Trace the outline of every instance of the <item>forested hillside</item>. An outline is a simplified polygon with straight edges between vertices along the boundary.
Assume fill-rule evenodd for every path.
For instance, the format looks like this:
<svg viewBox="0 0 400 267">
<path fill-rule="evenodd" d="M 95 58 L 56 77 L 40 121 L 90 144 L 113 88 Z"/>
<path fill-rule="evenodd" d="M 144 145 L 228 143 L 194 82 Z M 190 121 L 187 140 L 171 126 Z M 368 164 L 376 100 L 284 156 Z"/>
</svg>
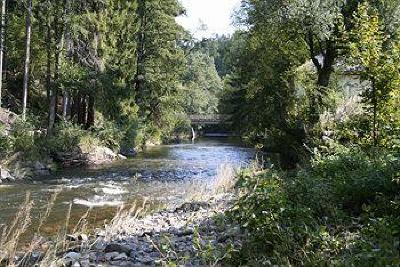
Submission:
<svg viewBox="0 0 400 267">
<path fill-rule="evenodd" d="M 177 135 L 190 135 L 190 125 L 187 118 L 187 114 L 218 114 L 219 99 L 223 89 L 222 74 L 225 65 L 217 52 L 218 46 L 194 40 L 174 19 L 185 11 L 178 1 L 126 1 L 122 0 L 92 1 L 10 1 L 2 1 L 4 7 L 3 44 L 1 101 L 2 107 L 20 115 L 11 133 L 15 138 L 1 142 L 3 156 L 22 150 L 18 143 L 22 143 L 24 152 L 44 153 L 70 150 L 86 135 L 116 151 L 136 149 L 147 143 L 157 143 L 170 140 Z M 40 131 L 40 136 L 32 139 L 23 132 Z M 47 144 L 43 150 L 42 142 Z"/>
</svg>

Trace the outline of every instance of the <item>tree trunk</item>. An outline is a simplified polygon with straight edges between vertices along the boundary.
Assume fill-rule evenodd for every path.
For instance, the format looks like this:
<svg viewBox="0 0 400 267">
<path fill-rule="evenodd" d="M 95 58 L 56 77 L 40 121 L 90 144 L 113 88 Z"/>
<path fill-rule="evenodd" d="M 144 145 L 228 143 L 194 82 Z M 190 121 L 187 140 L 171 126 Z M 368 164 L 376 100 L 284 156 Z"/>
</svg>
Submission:
<svg viewBox="0 0 400 267">
<path fill-rule="evenodd" d="M 27 0 L 27 4 L 26 25 L 26 45 L 25 47 L 26 51 L 25 58 L 24 75 L 23 88 L 23 103 L 22 120 L 26 120 L 27 103 L 28 97 L 29 72 L 30 62 L 31 37 L 31 28 L 32 6 L 32 0 Z"/>
<path fill-rule="evenodd" d="M 56 86 L 52 86 L 51 91 L 50 103 L 49 112 L 49 116 L 48 133 L 51 134 L 53 133 L 54 127 L 56 120 L 57 115 L 58 97 L 59 88 L 58 90 L 58 84 L 54 85 Z M 56 83 L 58 83 L 61 60 L 61 52 L 58 47 L 55 58 L 54 81 L 55 79 Z M 58 46 L 62 45 L 62 40 L 61 40 Z"/>
<path fill-rule="evenodd" d="M 67 119 L 68 114 L 69 98 L 69 93 L 65 91 L 63 94 L 63 120 L 66 121 Z"/>
<path fill-rule="evenodd" d="M 140 22 L 139 30 L 137 36 L 137 46 L 138 46 L 136 54 L 137 67 L 135 80 L 135 84 L 136 102 L 140 104 L 143 100 L 143 96 L 144 92 L 143 91 L 145 75 L 145 65 L 144 67 L 145 59 L 145 45 L 146 37 L 145 33 L 146 21 L 146 9 L 145 0 L 138 0 L 137 16 Z"/>
<path fill-rule="evenodd" d="M 330 40 L 326 41 L 326 50 L 322 53 L 323 59 L 322 65 L 319 61 L 316 56 L 313 45 L 314 39 L 311 32 L 309 38 L 310 51 L 312 56 L 312 60 L 317 70 L 318 77 L 316 83 L 317 89 L 311 97 L 310 102 L 310 114 L 309 121 L 312 126 L 319 122 L 319 116 L 321 112 L 321 108 L 323 104 L 323 99 L 327 92 L 327 89 L 329 85 L 331 76 L 334 70 L 334 66 L 337 55 L 337 51 L 334 42 Z"/>
<path fill-rule="evenodd" d="M 52 78 L 51 67 L 52 57 L 51 52 L 51 44 L 52 40 L 51 31 L 50 19 L 48 16 L 46 26 L 46 58 L 47 62 L 46 69 L 46 94 L 48 102 L 49 103 L 50 103 L 51 91 L 51 82 Z"/>
<path fill-rule="evenodd" d="M 57 45 L 56 46 L 54 68 L 54 80 L 55 84 L 52 86 L 52 90 L 50 103 L 49 116 L 48 133 L 52 134 L 57 117 L 58 101 L 58 95 L 60 90 L 59 86 L 59 79 L 60 73 L 62 52 L 64 45 L 65 23 L 66 17 L 67 2 L 68 1 L 64 0 L 63 5 L 63 10 L 61 18 L 56 17 L 54 22 L 55 36 Z"/>
<path fill-rule="evenodd" d="M 0 108 L 2 104 L 2 99 L 3 81 L 3 65 L 4 55 L 5 45 L 4 47 L 5 39 L 5 31 L 6 11 L 6 0 L 2 0 L 1 3 L 1 7 L 0 30 Z"/>
<path fill-rule="evenodd" d="M 78 121 L 79 119 L 79 106 L 80 100 L 79 95 L 76 91 L 71 99 L 72 100 L 71 109 L 71 118 L 74 122 L 79 123 Z"/>
<path fill-rule="evenodd" d="M 56 117 L 57 109 L 57 94 L 56 90 L 51 90 L 50 95 L 49 112 L 49 116 L 48 133 L 49 135 L 53 134 L 54 126 Z"/>
<path fill-rule="evenodd" d="M 376 91 L 376 86 L 375 79 L 373 79 L 372 82 L 372 88 L 373 114 L 373 139 L 374 147 L 377 147 L 378 145 L 378 130 L 377 123 L 378 107 L 378 103 Z"/>
<path fill-rule="evenodd" d="M 86 125 L 87 117 L 87 102 L 86 95 L 80 94 L 79 99 L 79 105 L 78 120 L 78 124 L 83 125 L 83 126 Z"/>
<path fill-rule="evenodd" d="M 85 128 L 88 129 L 90 129 L 93 125 L 94 127 L 95 117 L 95 99 L 93 95 L 94 94 L 90 94 L 88 98 L 88 102 L 87 119 Z"/>
</svg>

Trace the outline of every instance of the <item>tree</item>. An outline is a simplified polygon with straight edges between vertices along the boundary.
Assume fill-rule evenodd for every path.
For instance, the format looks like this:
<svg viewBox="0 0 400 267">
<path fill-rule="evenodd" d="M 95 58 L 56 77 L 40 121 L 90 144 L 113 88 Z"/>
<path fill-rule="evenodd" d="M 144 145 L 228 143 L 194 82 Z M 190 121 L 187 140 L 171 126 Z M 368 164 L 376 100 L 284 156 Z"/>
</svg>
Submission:
<svg viewBox="0 0 400 267">
<path fill-rule="evenodd" d="M 24 73 L 23 90 L 23 104 L 22 119 L 24 120 L 26 119 L 27 107 L 28 94 L 29 78 L 30 56 L 31 58 L 31 44 L 32 22 L 31 23 L 32 16 L 32 0 L 27 0 L 26 3 L 26 7 L 27 11 L 26 16 L 26 28 L 25 57 Z"/>
<path fill-rule="evenodd" d="M 218 113 L 219 98 L 223 89 L 222 81 L 217 72 L 214 60 L 204 53 L 197 51 L 191 53 L 188 58 L 187 69 L 183 77 L 183 87 L 182 98 L 183 102 L 182 104 L 185 108 L 186 112 L 190 114 L 213 114 Z"/>
<path fill-rule="evenodd" d="M 355 63 L 361 67 L 361 78 L 370 82 L 370 85 L 363 94 L 364 101 L 368 106 L 372 115 L 372 137 L 374 146 L 379 145 L 379 120 L 380 114 L 389 100 L 392 92 L 400 85 L 400 73 L 397 66 L 400 64 L 400 43 L 389 39 L 383 30 L 384 26 L 379 17 L 377 9 L 373 8 L 366 2 L 359 6 L 353 20 L 354 27 L 349 34 L 351 55 Z"/>
<path fill-rule="evenodd" d="M 5 26 L 6 14 L 6 0 L 2 0 L 1 2 L 0 27 L 0 108 L 2 104 L 2 100 L 3 80 L 3 71 L 4 65 L 3 67 L 4 60 L 5 46 L 4 48 L 5 38 L 5 30 L 6 24 Z"/>
<path fill-rule="evenodd" d="M 160 1 L 156 0 L 138 1 L 137 20 L 139 26 L 137 42 L 137 70 L 135 82 L 135 87 L 136 101 L 140 108 L 140 113 L 144 120 L 160 129 L 163 124 L 163 117 L 173 104 L 171 102 L 176 94 L 183 71 L 184 61 L 184 56 L 183 49 L 178 46 L 178 44 L 185 34 L 183 28 L 175 22 L 175 17 L 182 14 L 183 10 L 179 2 L 175 0 Z"/>
</svg>

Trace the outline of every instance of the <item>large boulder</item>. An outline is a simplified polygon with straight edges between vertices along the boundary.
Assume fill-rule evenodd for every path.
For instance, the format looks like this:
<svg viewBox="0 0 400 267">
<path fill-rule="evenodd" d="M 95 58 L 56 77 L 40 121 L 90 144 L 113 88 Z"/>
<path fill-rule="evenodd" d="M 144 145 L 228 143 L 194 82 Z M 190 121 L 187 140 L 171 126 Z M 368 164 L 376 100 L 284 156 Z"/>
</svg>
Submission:
<svg viewBox="0 0 400 267">
<path fill-rule="evenodd" d="M 126 157 L 135 157 L 137 155 L 137 151 L 133 148 L 129 148 L 123 147 L 120 151 L 120 155 L 122 155 Z"/>
<path fill-rule="evenodd" d="M 0 180 L 7 180 L 12 179 L 12 177 L 9 171 L 6 169 L 2 167 L 0 167 Z"/>
<path fill-rule="evenodd" d="M 101 146 L 98 146 L 91 149 L 87 152 L 83 152 L 82 149 L 77 149 L 76 151 L 70 152 L 56 153 L 54 156 L 55 160 L 60 163 L 65 167 L 73 167 L 89 165 L 98 165 L 112 162 L 119 159 L 125 159 L 117 154 L 109 148 Z"/>
<path fill-rule="evenodd" d="M 0 183 L 5 182 L 11 182 L 15 180 L 15 178 L 8 169 L 4 168 L 5 167 L 0 166 Z"/>
<path fill-rule="evenodd" d="M 96 165 L 110 162 L 114 161 L 118 159 L 118 155 L 111 150 L 110 148 L 104 147 L 96 147 L 92 152 L 88 154 L 88 163 Z"/>
<path fill-rule="evenodd" d="M 8 110 L 4 109 L 0 107 L 0 124 L 4 125 L 6 130 L 10 130 L 12 126 L 15 122 L 17 118 L 17 115 L 14 113 Z"/>
<path fill-rule="evenodd" d="M 53 156 L 56 162 L 58 162 L 64 167 L 77 167 L 85 165 L 87 165 L 88 161 L 88 155 L 85 153 L 78 151 L 75 151 L 71 152 L 59 152 L 57 153 Z"/>
</svg>

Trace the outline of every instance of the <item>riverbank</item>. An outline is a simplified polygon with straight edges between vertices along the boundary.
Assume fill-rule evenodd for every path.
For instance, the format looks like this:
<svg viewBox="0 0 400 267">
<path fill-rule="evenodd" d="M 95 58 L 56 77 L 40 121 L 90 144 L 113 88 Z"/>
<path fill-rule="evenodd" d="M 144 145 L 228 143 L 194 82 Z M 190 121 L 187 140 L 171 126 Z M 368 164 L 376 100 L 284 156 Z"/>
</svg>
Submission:
<svg viewBox="0 0 400 267">
<path fill-rule="evenodd" d="M 87 244 L 92 245 L 97 238 L 102 238 L 107 242 L 122 240 L 123 235 L 134 235 L 140 239 L 146 237 L 143 233 L 152 232 L 167 233 L 176 229 L 178 236 L 182 235 L 179 231 L 184 230 L 186 224 L 193 232 L 190 236 L 197 242 L 195 237 L 202 220 L 206 224 L 207 218 L 214 218 L 217 227 L 221 221 L 220 215 L 225 209 L 225 204 L 220 202 L 231 199 L 225 189 L 231 186 L 233 179 L 224 179 L 232 182 L 229 184 L 215 177 L 232 177 L 230 170 L 246 166 L 254 157 L 254 151 L 230 140 L 222 139 L 202 139 L 195 143 L 168 145 L 153 147 L 133 158 L 97 168 L 89 168 L 67 169 L 47 178 L 30 183 L 22 183 L 1 188 L 0 219 L 7 228 L 14 219 L 14 215 L 24 213 L 27 202 L 35 203 L 29 215 L 20 217 L 17 224 L 22 227 L 24 221 L 28 218 L 29 226 L 19 239 L 19 244 L 14 246 L 17 251 L 29 251 L 39 243 L 39 248 L 33 251 L 46 251 L 50 248 L 57 248 L 57 253 L 49 251 L 53 259 L 56 254 L 58 259 L 63 258 L 59 251 L 78 252 L 83 258 L 92 252 L 101 253 L 95 249 L 88 251 L 89 247 L 81 244 L 78 240 L 87 240 Z M 126 206 L 118 214 L 125 213 L 130 210 L 129 216 L 117 216 L 125 222 L 132 222 L 128 228 L 132 228 L 133 222 L 140 220 L 146 225 L 142 230 L 138 229 L 134 232 L 121 232 L 122 227 L 111 227 L 114 231 L 107 230 L 117 221 L 112 219 L 121 205 Z M 25 201 L 25 192 L 31 192 L 29 201 Z M 160 221 L 163 225 L 161 229 L 149 229 L 157 226 Z M 34 258 L 43 257 L 42 253 L 34 252 Z M 145 201 L 144 210 L 135 215 Z M 214 229 L 208 236 L 217 236 Z M 202 254 L 208 251 L 208 241 L 205 241 L 207 245 Z M 214 192 L 213 188 L 222 188 L 222 191 Z M 207 233 L 200 229 L 200 235 L 204 236 Z M 160 235 L 160 243 L 167 239 Z M 13 207 L 6 203 L 16 203 Z M 15 242 L 9 238 L 9 244 Z M 135 202 L 137 208 L 131 207 Z M 47 214 L 48 218 L 41 218 Z M 175 240 L 179 243 L 183 240 Z"/>
<path fill-rule="evenodd" d="M 117 154 L 109 148 L 101 146 L 96 146 L 89 152 L 85 153 L 81 151 L 58 153 L 52 156 L 48 155 L 31 159 L 22 152 L 19 152 L 3 160 L 0 160 L 0 183 L 12 183 L 24 180 L 31 180 L 37 177 L 44 177 L 50 175 L 61 168 L 73 168 L 85 166 L 98 166 L 111 163 L 120 160 L 125 160 L 128 158 L 121 154 Z"/>
<path fill-rule="evenodd" d="M 227 255 L 226 251 L 233 246 L 238 247 L 240 243 L 240 228 L 228 223 L 224 216 L 225 211 L 231 207 L 234 194 L 217 194 L 206 201 L 194 201 L 188 202 L 177 208 L 166 210 L 149 215 L 139 219 L 134 216 L 119 215 L 114 219 L 112 224 L 105 228 L 103 232 L 97 233 L 97 238 L 86 240 L 80 243 L 78 247 L 63 254 L 62 258 L 55 261 L 57 266 L 141 266 L 145 265 L 152 266 L 163 266 L 175 264 L 181 266 L 209 266 L 218 264 Z"/>
<path fill-rule="evenodd" d="M 232 167 L 224 166 L 218 171 L 218 175 L 209 183 L 200 182 L 192 183 L 185 197 L 184 204 L 169 207 L 157 212 L 149 213 L 145 211 L 146 204 L 121 207 L 114 218 L 102 228 L 87 233 L 86 217 L 84 215 L 71 234 L 65 234 L 59 235 L 56 241 L 45 241 L 38 239 L 32 243 L 24 253 L 15 253 L 15 262 L 25 266 L 33 266 L 38 263 L 42 266 L 83 266 L 170 266 L 180 265 L 189 266 L 216 265 L 225 258 L 233 247 L 237 248 L 241 246 L 241 229 L 225 218 L 225 212 L 231 208 L 236 198 L 233 188 L 235 181 L 236 173 Z"/>
</svg>

